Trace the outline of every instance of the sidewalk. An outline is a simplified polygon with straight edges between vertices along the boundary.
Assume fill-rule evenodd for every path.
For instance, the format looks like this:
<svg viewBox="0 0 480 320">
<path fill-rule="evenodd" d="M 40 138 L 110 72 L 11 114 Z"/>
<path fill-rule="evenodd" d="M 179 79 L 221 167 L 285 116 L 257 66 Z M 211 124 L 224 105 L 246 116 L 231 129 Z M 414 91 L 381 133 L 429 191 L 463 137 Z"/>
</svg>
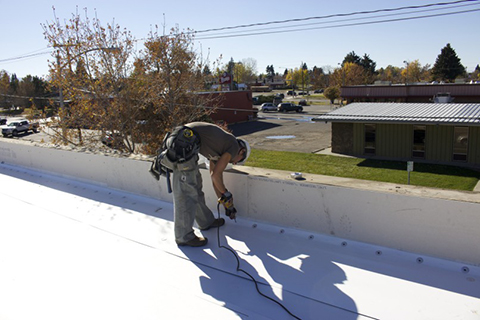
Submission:
<svg viewBox="0 0 480 320">
<path fill-rule="evenodd" d="M 178 248 L 173 241 L 172 204 L 115 190 L 22 168 L 0 164 L 0 197 L 3 209 L 0 214 L 0 320 L 126 319 L 293 319 L 282 308 L 258 294 L 252 281 L 236 270 L 236 262 L 231 253 L 218 247 L 215 229 L 203 233 L 210 239 L 207 248 Z M 259 281 L 261 291 L 284 304 L 290 311 L 302 319 L 477 319 L 480 311 L 480 271 L 478 267 L 461 265 L 454 262 L 425 257 L 420 261 L 417 255 L 318 234 L 313 234 L 242 219 L 240 212 L 236 223 L 228 220 L 226 226 L 221 228 L 220 241 L 238 253 L 242 267 Z"/>
</svg>

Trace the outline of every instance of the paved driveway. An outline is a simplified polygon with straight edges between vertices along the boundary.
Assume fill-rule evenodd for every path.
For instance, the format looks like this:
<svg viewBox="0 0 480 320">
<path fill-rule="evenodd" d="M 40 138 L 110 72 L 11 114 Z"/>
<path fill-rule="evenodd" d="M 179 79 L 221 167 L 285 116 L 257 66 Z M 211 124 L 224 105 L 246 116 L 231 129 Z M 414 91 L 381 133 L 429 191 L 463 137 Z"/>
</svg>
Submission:
<svg viewBox="0 0 480 320">
<path fill-rule="evenodd" d="M 245 138 L 253 148 L 268 150 L 289 151 L 311 153 L 330 147 L 331 143 L 331 123 L 317 122 L 311 121 L 312 117 L 330 111 L 328 106 L 322 106 L 306 106 L 303 113 L 285 113 L 269 112 L 267 113 L 259 112 L 258 116 L 258 120 L 250 122 L 234 124 L 229 127 L 237 137 Z"/>
</svg>

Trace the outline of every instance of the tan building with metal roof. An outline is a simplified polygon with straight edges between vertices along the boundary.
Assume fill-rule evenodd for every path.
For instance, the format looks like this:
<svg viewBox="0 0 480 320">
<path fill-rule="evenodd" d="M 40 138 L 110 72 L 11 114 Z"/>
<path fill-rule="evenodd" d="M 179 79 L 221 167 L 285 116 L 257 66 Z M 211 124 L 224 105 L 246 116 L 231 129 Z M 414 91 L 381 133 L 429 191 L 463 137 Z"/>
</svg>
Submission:
<svg viewBox="0 0 480 320">
<path fill-rule="evenodd" d="M 316 118 L 316 121 L 332 122 L 332 152 L 356 156 L 401 160 L 412 160 L 426 162 L 473 166 L 480 167 L 480 104 L 435 103 L 353 103 Z"/>
</svg>

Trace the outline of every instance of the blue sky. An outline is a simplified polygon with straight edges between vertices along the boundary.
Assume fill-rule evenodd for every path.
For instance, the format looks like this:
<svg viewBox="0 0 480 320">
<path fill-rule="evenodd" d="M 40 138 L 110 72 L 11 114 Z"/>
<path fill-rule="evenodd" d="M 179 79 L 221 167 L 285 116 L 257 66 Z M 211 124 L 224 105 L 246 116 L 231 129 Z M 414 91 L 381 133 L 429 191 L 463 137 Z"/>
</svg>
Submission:
<svg viewBox="0 0 480 320">
<path fill-rule="evenodd" d="M 123 28 L 130 30 L 136 39 L 144 38 L 155 25 L 161 26 L 165 20 L 167 28 L 178 26 L 182 29 L 190 28 L 197 31 L 232 26 L 373 10 L 435 3 L 435 0 L 419 1 L 406 0 L 378 1 L 345 0 L 333 1 L 272 1 L 268 0 L 254 1 L 247 0 L 241 1 L 198 1 L 187 0 L 179 1 L 111 0 L 97 1 L 58 1 L 32 0 L 24 1 L 0 0 L 1 13 L 0 26 L 0 40 L 2 44 L 0 54 L 0 68 L 21 77 L 28 74 L 42 76 L 48 73 L 48 60 L 53 60 L 48 53 L 26 59 L 9 60 L 27 54 L 40 53 L 48 50 L 41 23 L 53 20 L 52 5 L 56 8 L 57 17 L 68 20 L 78 7 L 81 13 L 87 8 L 91 18 L 96 13 L 104 26 L 113 20 Z M 304 62 L 309 68 L 329 66 L 335 69 L 348 52 L 354 51 L 361 56 L 366 53 L 377 63 L 377 69 L 389 65 L 404 66 L 404 62 L 418 59 L 422 65 L 429 64 L 433 65 L 442 48 L 449 42 L 469 72 L 480 62 L 480 44 L 477 27 L 480 16 L 480 11 L 468 13 L 413 20 L 332 28 L 325 28 L 326 24 L 304 25 L 326 21 L 321 19 L 298 22 L 303 25 L 302 29 L 311 29 L 295 32 L 271 33 L 260 35 L 197 40 L 197 50 L 201 47 L 205 56 L 209 50 L 211 62 L 221 55 L 225 64 L 232 58 L 236 61 L 251 58 L 257 62 L 257 72 L 265 72 L 266 65 L 273 65 L 276 72 L 282 73 L 287 68 L 297 68 Z M 480 2 L 461 3 L 466 6 L 440 11 L 429 11 L 416 14 L 423 15 L 475 9 L 480 9 Z M 378 20 L 395 19 L 409 17 L 396 10 L 386 17 L 386 12 L 376 14 Z M 368 20 L 353 20 L 364 16 L 342 17 L 340 24 L 361 23 Z M 268 28 L 294 25 L 290 23 L 262 26 L 260 32 L 280 31 L 281 29 L 263 29 Z M 138 50 L 142 48 L 143 42 L 138 40 Z M 235 32 L 248 29 L 235 29 Z M 453 0 L 442 0 L 447 3 Z"/>
</svg>

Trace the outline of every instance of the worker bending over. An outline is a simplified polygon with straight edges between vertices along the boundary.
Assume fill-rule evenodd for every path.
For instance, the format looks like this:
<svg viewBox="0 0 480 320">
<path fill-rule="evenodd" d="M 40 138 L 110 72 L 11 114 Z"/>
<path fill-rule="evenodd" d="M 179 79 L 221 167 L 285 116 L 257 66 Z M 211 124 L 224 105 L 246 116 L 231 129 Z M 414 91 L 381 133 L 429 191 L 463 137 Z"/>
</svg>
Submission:
<svg viewBox="0 0 480 320">
<path fill-rule="evenodd" d="M 191 139 L 195 137 L 196 145 L 192 152 L 190 159 L 178 162 L 172 168 L 172 185 L 174 204 L 174 226 L 176 245 L 197 247 L 207 245 L 208 238 L 196 236 L 193 229 L 195 220 L 201 230 L 207 230 L 211 228 L 220 227 L 225 224 L 225 220 L 221 218 L 216 219 L 205 203 L 205 197 L 202 187 L 202 179 L 198 165 L 198 152 L 210 161 L 210 174 L 214 190 L 219 200 L 225 207 L 226 213 L 231 219 L 235 218 L 236 210 L 233 204 L 233 197 L 224 184 L 223 173 L 229 163 L 236 164 L 244 164 L 250 153 L 249 143 L 242 139 L 238 139 L 232 134 L 214 124 L 203 122 L 193 122 L 185 125 L 168 145 L 175 145 L 175 139 L 180 146 L 179 138 Z M 189 152 L 183 151 L 184 155 Z"/>
</svg>

